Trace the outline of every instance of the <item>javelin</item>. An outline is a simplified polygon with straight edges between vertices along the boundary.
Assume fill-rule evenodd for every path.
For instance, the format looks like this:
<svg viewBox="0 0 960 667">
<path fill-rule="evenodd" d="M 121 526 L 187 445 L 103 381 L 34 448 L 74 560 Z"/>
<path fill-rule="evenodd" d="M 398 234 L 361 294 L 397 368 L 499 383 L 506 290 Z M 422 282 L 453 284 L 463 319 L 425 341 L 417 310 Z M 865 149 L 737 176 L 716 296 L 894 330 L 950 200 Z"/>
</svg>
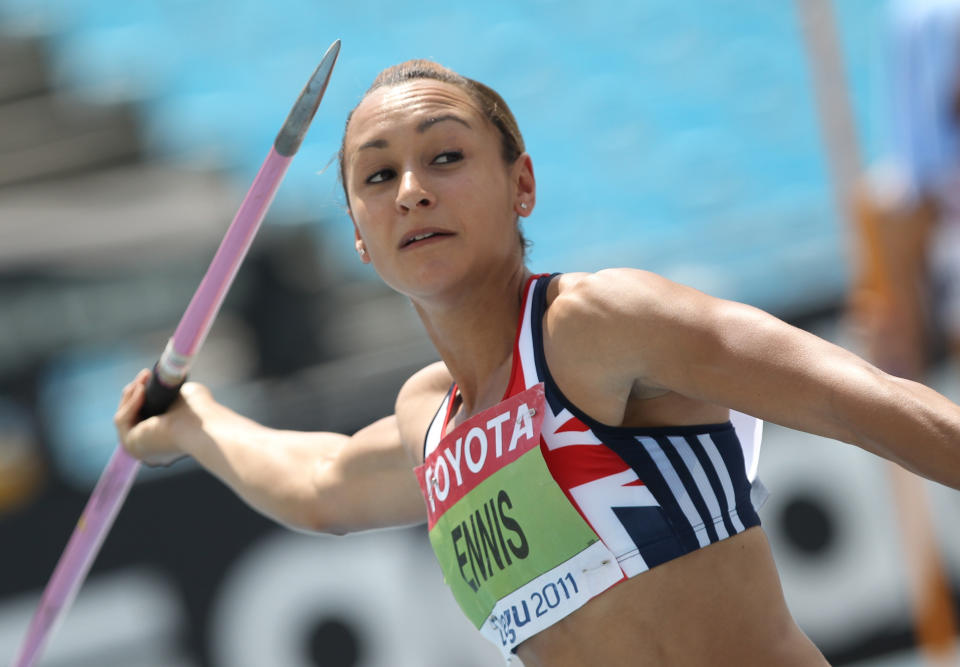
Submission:
<svg viewBox="0 0 960 667">
<path fill-rule="evenodd" d="M 164 413 L 177 397 L 195 356 L 204 341 L 237 272 L 321 101 L 340 49 L 340 41 L 336 40 L 329 48 L 288 115 L 190 303 L 156 365 L 148 384 L 140 419 Z M 30 667 L 38 659 L 47 640 L 73 601 L 124 501 L 139 469 L 139 462 L 118 446 L 101 476 L 51 577 L 33 617 L 14 667 Z"/>
</svg>

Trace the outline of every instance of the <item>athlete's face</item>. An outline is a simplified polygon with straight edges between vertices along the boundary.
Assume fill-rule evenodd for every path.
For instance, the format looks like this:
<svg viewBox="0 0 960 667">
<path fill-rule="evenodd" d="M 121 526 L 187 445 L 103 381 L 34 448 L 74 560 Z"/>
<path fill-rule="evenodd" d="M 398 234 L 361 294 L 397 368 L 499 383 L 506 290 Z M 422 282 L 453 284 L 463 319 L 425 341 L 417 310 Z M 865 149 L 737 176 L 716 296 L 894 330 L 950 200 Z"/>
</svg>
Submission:
<svg viewBox="0 0 960 667">
<path fill-rule="evenodd" d="M 513 270 L 522 257 L 515 226 L 517 215 L 528 215 L 534 204 L 534 180 L 529 156 L 523 155 L 512 166 L 504 163 L 499 132 L 484 116 L 467 93 L 458 87 L 438 81 L 424 79 L 378 89 L 366 97 L 354 111 L 344 143 L 345 179 L 357 240 L 382 278 L 393 288 L 412 297 L 427 296 L 447 288 L 452 280 L 474 277 L 481 272 Z"/>
</svg>

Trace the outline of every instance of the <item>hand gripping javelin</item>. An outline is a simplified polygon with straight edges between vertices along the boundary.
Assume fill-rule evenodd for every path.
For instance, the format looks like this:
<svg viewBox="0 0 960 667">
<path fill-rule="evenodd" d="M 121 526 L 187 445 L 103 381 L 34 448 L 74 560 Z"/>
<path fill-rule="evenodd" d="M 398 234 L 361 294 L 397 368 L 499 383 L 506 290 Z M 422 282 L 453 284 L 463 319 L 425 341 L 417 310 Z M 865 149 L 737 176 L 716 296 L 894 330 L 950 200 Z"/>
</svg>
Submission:
<svg viewBox="0 0 960 667">
<path fill-rule="evenodd" d="M 174 401 L 213 322 L 287 169 L 303 139 L 323 96 L 340 49 L 340 41 L 336 40 L 329 48 L 291 110 L 224 237 L 207 271 L 158 362 L 147 387 L 145 401 L 140 415 L 141 419 L 164 413 Z M 139 468 L 139 462 L 118 446 L 101 476 L 49 581 L 32 620 L 14 667 L 30 667 L 38 659 L 47 640 L 73 601 L 129 491 Z"/>
</svg>

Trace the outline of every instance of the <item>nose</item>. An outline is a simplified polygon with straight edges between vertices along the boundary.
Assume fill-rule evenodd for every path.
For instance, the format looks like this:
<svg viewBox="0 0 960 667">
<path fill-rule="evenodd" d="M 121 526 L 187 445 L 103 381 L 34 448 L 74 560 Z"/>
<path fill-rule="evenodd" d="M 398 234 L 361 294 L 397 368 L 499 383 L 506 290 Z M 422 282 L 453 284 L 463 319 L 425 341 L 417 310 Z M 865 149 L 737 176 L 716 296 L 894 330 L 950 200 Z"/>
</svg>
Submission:
<svg viewBox="0 0 960 667">
<path fill-rule="evenodd" d="M 398 208 L 403 212 L 408 212 L 419 207 L 426 208 L 430 206 L 434 203 L 434 197 L 423 185 L 412 169 L 403 172 L 400 180 L 400 184 L 396 199 Z"/>
</svg>

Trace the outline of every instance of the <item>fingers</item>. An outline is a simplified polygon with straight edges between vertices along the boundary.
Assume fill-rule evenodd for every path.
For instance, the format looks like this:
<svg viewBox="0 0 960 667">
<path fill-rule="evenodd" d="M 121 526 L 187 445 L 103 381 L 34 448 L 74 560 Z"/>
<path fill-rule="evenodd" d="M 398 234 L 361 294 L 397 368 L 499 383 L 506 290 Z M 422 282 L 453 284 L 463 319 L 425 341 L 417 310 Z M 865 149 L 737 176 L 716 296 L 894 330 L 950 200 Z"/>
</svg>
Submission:
<svg viewBox="0 0 960 667">
<path fill-rule="evenodd" d="M 144 393 L 146 385 L 151 377 L 151 371 L 143 368 L 131 382 L 124 387 L 118 407 L 118 411 L 128 406 L 132 401 L 136 401 L 142 404 L 142 397 Z M 140 409 L 138 404 L 137 409 Z"/>
<path fill-rule="evenodd" d="M 126 385 L 122 391 L 120 402 L 118 407 L 122 406 L 130 397 L 138 386 L 143 388 L 148 383 L 152 373 L 149 369 L 142 369 L 131 382 Z"/>
<path fill-rule="evenodd" d="M 202 385 L 188 383 L 187 394 L 193 397 L 191 405 L 184 400 L 185 396 L 178 397 L 165 415 L 151 417 L 141 420 L 141 413 L 146 397 L 146 388 L 152 376 L 152 371 L 145 369 L 140 371 L 132 381 L 123 388 L 114 418 L 114 422 L 121 446 L 132 456 L 149 465 L 160 465 L 165 466 L 186 455 L 179 447 L 183 437 L 174 435 L 178 425 L 185 423 L 192 425 L 196 420 L 191 419 L 192 414 L 205 398 L 209 398 L 209 391 Z"/>
<path fill-rule="evenodd" d="M 121 393 L 121 397 L 113 419 L 119 437 L 122 443 L 129 445 L 128 438 L 130 430 L 139 422 L 139 414 L 145 398 L 145 387 L 151 375 L 151 371 L 143 368 L 130 383 L 125 386 Z"/>
<path fill-rule="evenodd" d="M 114 416 L 114 423 L 122 437 L 133 427 L 136 422 L 136 418 L 143 401 L 144 393 L 143 389 L 138 384 L 124 389 L 123 396 L 117 409 Z"/>
<path fill-rule="evenodd" d="M 118 407 L 114 417 L 114 422 L 121 444 L 128 453 L 149 465 L 166 465 L 185 454 L 178 445 L 185 429 L 195 428 L 199 422 L 194 414 L 208 409 L 212 399 L 209 390 L 204 385 L 191 382 L 184 385 L 179 396 L 165 415 L 151 417 L 141 421 L 140 415 L 146 396 L 146 387 L 151 377 L 151 370 L 143 369 L 122 391 Z M 176 430 L 180 435 L 174 436 Z"/>
</svg>

